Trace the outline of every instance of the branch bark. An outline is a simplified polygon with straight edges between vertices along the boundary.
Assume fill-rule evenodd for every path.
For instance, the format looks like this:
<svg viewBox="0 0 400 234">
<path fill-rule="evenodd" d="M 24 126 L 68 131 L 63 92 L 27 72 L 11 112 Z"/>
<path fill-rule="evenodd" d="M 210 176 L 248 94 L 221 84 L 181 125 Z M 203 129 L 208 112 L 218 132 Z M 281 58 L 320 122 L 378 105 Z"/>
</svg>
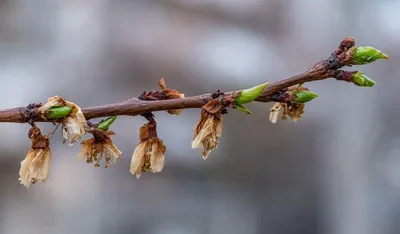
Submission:
<svg viewBox="0 0 400 234">
<path fill-rule="evenodd" d="M 82 108 L 82 110 L 87 120 L 94 118 L 121 115 L 125 115 L 134 116 L 150 112 L 177 109 L 200 108 L 211 100 L 211 94 L 203 94 L 201 95 L 177 99 L 150 101 L 144 101 L 134 98 L 128 100 L 120 103 L 109 104 L 97 106 Z M 281 90 L 297 84 L 330 78 L 338 78 L 337 76 L 340 71 L 338 69 L 344 66 L 343 59 L 346 59 L 342 55 L 352 46 L 354 45 L 354 40 L 351 38 L 347 38 L 341 42 L 339 47 L 328 59 L 317 62 L 311 69 L 297 75 L 271 83 L 266 87 L 262 93 L 256 100 L 260 102 L 270 102 L 270 96 Z M 16 108 L 6 109 L 0 110 L 0 122 L 26 123 L 28 120 L 25 107 L 18 107 Z M 50 122 L 50 120 L 44 120 L 39 117 L 34 121 L 39 122 Z M 225 95 L 230 95 L 234 92 L 239 92 L 237 91 L 233 91 L 231 92 L 226 92 Z"/>
</svg>

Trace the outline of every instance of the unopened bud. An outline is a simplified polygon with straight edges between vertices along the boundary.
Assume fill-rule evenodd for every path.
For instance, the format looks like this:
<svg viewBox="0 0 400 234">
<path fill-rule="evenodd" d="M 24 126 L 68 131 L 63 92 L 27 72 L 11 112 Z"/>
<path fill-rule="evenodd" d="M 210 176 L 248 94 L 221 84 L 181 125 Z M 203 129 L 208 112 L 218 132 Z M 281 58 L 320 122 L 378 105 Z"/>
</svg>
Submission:
<svg viewBox="0 0 400 234">
<path fill-rule="evenodd" d="M 308 91 L 300 91 L 296 93 L 296 98 L 294 100 L 295 102 L 300 103 L 305 103 L 311 101 L 313 99 L 318 97 L 318 94 Z"/>
<path fill-rule="evenodd" d="M 261 85 L 253 87 L 249 89 L 243 90 L 235 100 L 235 101 L 237 104 L 241 104 L 248 103 L 253 101 L 260 96 L 265 87 L 270 83 L 268 82 Z"/>
<path fill-rule="evenodd" d="M 351 63 L 354 65 L 361 65 L 371 63 L 379 59 L 389 59 L 389 57 L 381 51 L 369 46 L 364 46 L 362 47 L 357 47 L 355 52 L 351 58 Z"/>
<path fill-rule="evenodd" d="M 371 87 L 375 85 L 376 83 L 375 81 L 371 79 L 364 75 L 363 74 L 362 72 L 358 71 L 353 77 L 353 82 L 358 85 L 362 87 Z"/>
<path fill-rule="evenodd" d="M 49 119 L 56 119 L 65 117 L 70 114 L 73 108 L 68 106 L 56 106 L 49 108 L 46 112 L 46 117 Z"/>
<path fill-rule="evenodd" d="M 108 118 L 101 121 L 97 127 L 97 129 L 100 129 L 104 131 L 108 131 L 110 125 L 116 120 L 117 116 L 112 116 Z"/>
</svg>

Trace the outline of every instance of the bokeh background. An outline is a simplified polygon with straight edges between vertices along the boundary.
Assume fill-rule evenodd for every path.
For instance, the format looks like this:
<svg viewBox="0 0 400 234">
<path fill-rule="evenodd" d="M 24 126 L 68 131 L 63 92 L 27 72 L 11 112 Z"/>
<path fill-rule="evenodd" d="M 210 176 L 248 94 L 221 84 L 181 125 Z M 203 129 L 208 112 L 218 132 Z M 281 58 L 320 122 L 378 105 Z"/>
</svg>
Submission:
<svg viewBox="0 0 400 234">
<path fill-rule="evenodd" d="M 27 124 L 0 124 L 0 234 L 39 233 L 43 234 L 92 233 L 200 234 L 207 233 L 331 234 L 400 234 L 400 164 L 399 101 L 400 1 L 396 0 L 157 0 L 35 0 L 1 0 L 0 5 L 0 108 L 8 108 L 46 100 L 49 96 L 60 95 L 84 107 L 122 101 L 139 95 L 142 91 L 156 89 L 159 78 L 164 77 L 169 87 L 175 88 L 189 96 L 213 91 L 242 89 L 268 81 L 274 81 L 303 71 L 318 60 L 326 58 L 346 36 L 355 37 L 357 44 L 374 46 L 387 53 L 392 59 L 357 68 L 378 82 L 374 88 L 360 88 L 348 83 L 331 80 L 310 83 L 306 86 L 321 96 L 306 106 L 304 118 L 298 123 L 282 121 L 272 126 L 268 120 L 270 104 L 251 103 L 252 117 L 233 111 L 224 117 L 224 128 L 220 146 L 204 162 L 198 150 L 191 150 L 192 130 L 198 118 L 199 109 L 186 110 L 178 117 L 162 112 L 155 113 L 159 132 L 167 147 L 165 169 L 159 174 L 146 173 L 138 180 L 129 173 L 130 158 L 137 143 L 139 127 L 146 121 L 140 117 L 120 117 L 112 128 L 118 134 L 113 139 L 123 153 L 122 158 L 109 169 L 99 168 L 74 160 L 81 146 L 62 145 L 60 133 L 52 138 L 53 156 L 50 179 L 45 183 L 34 184 L 28 191 L 17 181 L 19 166 L 30 146 Z M 51 131 L 50 124 L 41 124 L 42 131 Z"/>
</svg>

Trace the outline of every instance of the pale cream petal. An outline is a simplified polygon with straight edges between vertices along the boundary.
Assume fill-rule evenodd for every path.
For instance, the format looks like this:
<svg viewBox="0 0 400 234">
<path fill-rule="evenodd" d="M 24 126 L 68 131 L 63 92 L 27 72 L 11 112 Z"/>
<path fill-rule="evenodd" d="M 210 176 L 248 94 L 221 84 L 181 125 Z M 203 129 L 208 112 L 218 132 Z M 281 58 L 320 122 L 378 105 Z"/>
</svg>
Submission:
<svg viewBox="0 0 400 234">
<path fill-rule="evenodd" d="M 203 127 L 200 131 L 196 137 L 192 142 L 192 148 L 199 148 L 203 146 L 203 142 L 202 144 L 203 139 L 213 132 L 213 125 L 214 121 L 213 118 L 208 118 Z"/>
<path fill-rule="evenodd" d="M 37 149 L 36 152 L 36 157 L 32 160 L 30 168 L 30 175 L 33 180 L 44 181 L 48 178 L 49 174 L 50 165 L 51 159 L 51 153 L 50 148 L 46 148 L 48 149 Z"/>
<path fill-rule="evenodd" d="M 113 161 L 114 164 L 120 157 L 122 153 L 114 144 L 104 144 L 103 146 L 107 154 L 108 153 L 111 157 L 112 155 Z"/>
<path fill-rule="evenodd" d="M 152 143 L 152 147 L 150 159 L 150 162 L 152 170 L 153 173 L 160 172 L 161 172 L 164 166 L 165 155 L 164 157 L 164 155 L 166 148 L 163 144 L 161 140 L 155 141 L 157 142 Z"/>
<path fill-rule="evenodd" d="M 280 114 L 279 111 L 273 111 L 271 110 L 269 119 L 271 123 L 275 124 L 276 123 L 278 119 Z"/>
<path fill-rule="evenodd" d="M 300 120 L 301 118 L 297 116 L 292 116 L 291 119 L 293 122 L 296 122 Z"/>
<path fill-rule="evenodd" d="M 78 121 L 75 117 L 71 116 L 67 116 L 63 122 L 63 135 L 64 139 L 68 140 L 72 143 L 73 143 L 80 140 L 81 137 L 86 133 L 84 125 Z"/>
<path fill-rule="evenodd" d="M 278 103 L 275 103 L 273 107 L 270 110 L 270 115 L 269 120 L 270 118 L 271 123 L 276 123 L 279 117 L 281 109 L 282 109 L 282 107 L 281 103 L 277 102 Z"/>
<path fill-rule="evenodd" d="M 82 146 L 82 147 L 76 158 L 77 158 L 78 161 L 86 160 L 88 156 L 90 156 L 92 149 L 93 146 L 92 145 L 94 141 L 94 138 L 90 138 L 90 139 L 85 140 L 81 142 Z"/>
<path fill-rule="evenodd" d="M 217 138 L 221 137 L 222 133 L 223 125 L 223 121 L 221 115 L 220 117 L 220 113 L 218 118 L 216 115 L 216 119 L 217 118 L 214 123 L 215 130 L 215 134 Z"/>
<path fill-rule="evenodd" d="M 26 157 L 21 163 L 21 167 L 19 173 L 20 178 L 19 179 L 20 183 L 24 185 L 25 187 L 29 188 L 31 184 L 32 180 L 31 181 L 30 170 L 31 163 L 35 155 L 35 150 L 33 150 L 31 149 L 26 156 Z"/>
<path fill-rule="evenodd" d="M 78 120 L 81 125 L 82 126 L 84 127 L 86 123 L 86 120 L 84 116 L 83 112 L 82 112 L 80 107 L 76 105 L 75 107 L 77 110 L 75 116 L 77 120 Z"/>
<path fill-rule="evenodd" d="M 145 161 L 145 157 L 147 145 L 147 141 L 142 141 L 136 147 L 131 160 L 130 171 L 131 174 L 134 175 L 136 174 L 136 177 L 139 178 L 140 176 L 141 171 Z"/>
<path fill-rule="evenodd" d="M 296 122 L 301 119 L 303 114 L 304 114 L 304 110 L 305 104 L 296 104 L 295 109 L 294 107 L 294 112 L 292 116 L 290 116 L 292 121 L 295 122 Z"/>
<path fill-rule="evenodd" d="M 203 148 L 202 157 L 205 161 L 207 159 L 209 154 L 211 153 L 214 148 L 214 147 L 211 146 L 209 141 L 204 141 L 203 144 Z"/>
<path fill-rule="evenodd" d="M 38 107 L 38 112 L 43 113 L 49 109 L 54 106 L 65 106 L 65 102 L 61 97 L 57 96 L 55 96 L 48 98 L 48 101 L 39 108 Z"/>
<path fill-rule="evenodd" d="M 203 149 L 202 156 L 204 160 L 206 160 L 210 152 L 218 147 L 219 142 L 215 132 L 214 133 L 207 137 L 202 141 L 203 145 Z"/>
<path fill-rule="evenodd" d="M 200 117 L 198 121 L 195 126 L 194 131 L 194 137 L 195 139 L 205 124 L 206 122 L 209 118 L 209 116 L 206 111 L 202 110 L 200 113 Z"/>
</svg>

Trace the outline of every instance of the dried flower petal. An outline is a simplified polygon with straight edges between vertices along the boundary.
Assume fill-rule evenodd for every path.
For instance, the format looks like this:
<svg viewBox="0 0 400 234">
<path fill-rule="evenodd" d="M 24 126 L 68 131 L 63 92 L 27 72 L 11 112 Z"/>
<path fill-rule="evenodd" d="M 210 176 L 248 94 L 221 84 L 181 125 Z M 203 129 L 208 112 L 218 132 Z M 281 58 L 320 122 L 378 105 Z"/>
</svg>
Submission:
<svg viewBox="0 0 400 234">
<path fill-rule="evenodd" d="M 278 102 L 274 104 L 274 105 L 270 110 L 270 120 L 272 123 L 276 123 L 278 118 L 279 114 L 281 114 L 281 119 L 287 119 L 287 117 L 291 117 L 289 118 L 294 122 L 296 122 L 301 119 L 302 115 L 304 114 L 304 110 L 305 104 L 303 103 L 293 103 L 295 102 L 283 103 Z"/>
<path fill-rule="evenodd" d="M 80 140 L 81 136 L 82 136 L 86 133 L 85 130 L 85 126 L 81 121 L 80 123 L 76 117 L 67 116 L 62 122 L 63 130 L 63 135 L 64 139 L 68 140 L 72 143 L 71 144 L 75 142 Z"/>
<path fill-rule="evenodd" d="M 28 188 L 37 181 L 44 181 L 48 178 L 49 174 L 50 165 L 51 157 L 51 151 L 49 147 L 50 143 L 48 137 L 41 135 L 40 130 L 36 127 L 32 127 L 29 132 L 29 137 L 31 138 L 32 144 L 31 148 L 27 154 L 25 159 L 21 163 L 21 167 L 19 173 L 20 178 L 19 179 L 20 183 Z"/>
<path fill-rule="evenodd" d="M 165 81 L 164 77 L 163 79 L 162 77 L 159 82 L 159 85 L 162 90 L 166 90 L 167 88 Z"/>
<path fill-rule="evenodd" d="M 222 128 L 223 124 L 222 117 L 220 112 L 213 114 L 208 113 L 204 110 L 202 110 L 200 115 L 200 119 L 196 125 L 194 132 L 194 139 L 192 142 L 192 148 L 203 148 L 202 157 L 206 160 L 210 152 L 214 149 L 218 147 L 219 142 L 219 138 L 222 134 Z"/>
<path fill-rule="evenodd" d="M 278 103 L 275 103 L 273 107 L 270 110 L 270 120 L 272 123 L 276 123 L 280 114 L 281 110 L 283 107 L 281 103 L 277 102 Z"/>
<path fill-rule="evenodd" d="M 161 172 L 164 166 L 164 163 L 165 159 L 164 154 L 166 150 L 166 148 L 163 144 L 162 140 L 161 140 L 157 138 L 151 143 L 151 153 L 150 160 L 151 168 L 153 173 L 160 172 Z"/>
<path fill-rule="evenodd" d="M 183 98 L 186 96 L 176 90 L 172 89 L 168 89 L 165 82 L 164 78 L 161 78 L 159 82 L 159 85 L 163 92 L 165 96 L 165 99 L 178 99 Z M 168 110 L 166 111 L 170 114 L 178 115 L 181 113 L 182 109 L 170 109 L 172 110 Z"/>
<path fill-rule="evenodd" d="M 21 167 L 19 172 L 19 176 L 20 176 L 19 180 L 21 183 L 22 184 L 28 188 L 30 187 L 32 181 L 30 173 L 30 169 L 31 163 L 36 154 L 35 152 L 36 151 L 31 149 L 28 153 L 26 157 L 21 163 Z"/>
<path fill-rule="evenodd" d="M 303 115 L 304 111 L 305 104 L 303 103 L 289 103 L 285 109 L 284 114 L 285 115 L 289 116 L 293 122 L 296 122 L 301 119 L 302 115 Z"/>
<path fill-rule="evenodd" d="M 46 148 L 48 149 L 40 149 L 36 150 L 36 156 L 32 159 L 30 169 L 30 176 L 34 184 L 37 180 L 40 181 L 44 181 L 48 178 L 49 174 L 50 165 L 51 159 L 51 153 L 50 148 Z"/>
<path fill-rule="evenodd" d="M 103 145 L 104 149 L 104 154 L 105 154 L 107 158 L 113 159 L 113 163 L 115 163 L 120 157 L 122 153 L 112 142 L 111 140 L 106 140 L 106 143 Z"/>
<path fill-rule="evenodd" d="M 81 142 L 82 146 L 81 151 L 78 153 L 77 158 L 80 161 L 84 159 L 88 159 L 91 155 L 93 146 L 92 146 L 95 139 L 93 138 L 89 138 L 91 139 L 84 140 Z"/>
<path fill-rule="evenodd" d="M 134 175 L 136 174 L 136 177 L 139 178 L 142 171 L 142 169 L 144 165 L 147 147 L 148 142 L 146 141 L 141 141 L 137 146 L 134 151 L 131 161 L 130 169 L 130 173 Z"/>
</svg>

